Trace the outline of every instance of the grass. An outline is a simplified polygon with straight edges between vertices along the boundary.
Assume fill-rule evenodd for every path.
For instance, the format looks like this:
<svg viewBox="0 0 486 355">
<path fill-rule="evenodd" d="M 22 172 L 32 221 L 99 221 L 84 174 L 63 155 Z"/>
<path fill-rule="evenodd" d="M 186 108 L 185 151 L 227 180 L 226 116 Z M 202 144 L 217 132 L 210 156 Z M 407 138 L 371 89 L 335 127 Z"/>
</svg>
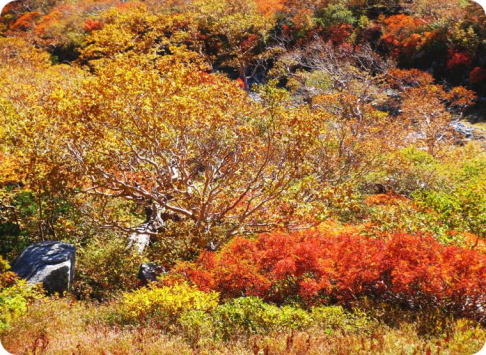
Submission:
<svg viewBox="0 0 486 355">
<path fill-rule="evenodd" d="M 434 336 L 420 333 L 415 323 L 402 321 L 396 326 L 392 327 L 380 322 L 373 322 L 365 332 L 351 333 L 341 329 L 333 330 L 316 328 L 305 331 L 278 330 L 262 335 L 240 336 L 229 342 L 218 341 L 208 337 L 199 339 L 197 343 L 188 342 L 183 331 L 175 331 L 170 334 L 150 326 L 131 326 L 117 325 L 109 318 L 117 303 L 101 304 L 88 301 L 81 302 L 68 299 L 53 299 L 39 300 L 31 305 L 27 314 L 14 320 L 10 329 L 1 333 L 0 338 L 5 348 L 13 354 L 77 354 L 81 355 L 108 354 L 220 354 L 228 355 L 251 354 L 255 355 L 346 354 L 442 354 L 472 355 L 479 351 L 486 341 L 486 330 L 469 321 L 456 320 L 445 333 Z"/>
</svg>

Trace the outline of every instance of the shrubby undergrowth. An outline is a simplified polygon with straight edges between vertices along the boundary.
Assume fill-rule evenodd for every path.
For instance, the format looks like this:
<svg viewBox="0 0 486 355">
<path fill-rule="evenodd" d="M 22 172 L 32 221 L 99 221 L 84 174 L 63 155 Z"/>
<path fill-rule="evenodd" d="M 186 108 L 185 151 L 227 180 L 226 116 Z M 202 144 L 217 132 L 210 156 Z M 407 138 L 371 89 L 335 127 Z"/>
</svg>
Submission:
<svg viewBox="0 0 486 355">
<path fill-rule="evenodd" d="M 28 304 L 36 300 L 42 299 L 44 295 L 41 288 L 36 286 L 30 285 L 24 280 L 20 280 L 15 273 L 8 271 L 10 267 L 8 263 L 0 256 L 0 331 L 7 329 L 14 320 L 24 315 L 27 311 Z"/>
<path fill-rule="evenodd" d="M 293 301 L 305 304 L 352 304 L 361 298 L 368 297 L 412 309 L 445 310 L 454 314 L 485 321 L 484 303 L 486 266 L 486 254 L 453 246 L 444 246 L 432 238 L 424 235 L 392 234 L 376 238 L 345 233 L 334 235 L 321 231 L 308 231 L 294 234 L 276 233 L 263 235 L 254 240 L 236 238 L 218 253 L 204 252 L 196 263 L 184 263 L 177 266 L 175 271 L 197 284 L 201 289 L 218 291 L 224 299 L 241 296 L 258 296 L 272 302 L 285 303 Z"/>
<path fill-rule="evenodd" d="M 218 304 L 219 294 L 213 291 L 208 293 L 199 290 L 186 284 L 176 284 L 172 286 L 152 287 L 125 294 L 121 302 L 114 305 L 113 312 L 109 318 L 117 324 L 145 324 L 171 332 L 182 332 L 191 341 L 206 336 L 221 340 L 235 339 L 239 337 L 254 334 L 265 334 L 272 331 L 281 330 L 302 330 L 318 327 L 330 332 L 337 330 L 350 332 L 364 330 L 371 321 L 364 315 L 354 315 L 347 312 L 340 306 L 324 307 L 314 307 L 306 310 L 298 306 L 287 305 L 280 307 L 264 302 L 261 298 L 253 297 L 242 297 L 229 300 Z"/>
</svg>

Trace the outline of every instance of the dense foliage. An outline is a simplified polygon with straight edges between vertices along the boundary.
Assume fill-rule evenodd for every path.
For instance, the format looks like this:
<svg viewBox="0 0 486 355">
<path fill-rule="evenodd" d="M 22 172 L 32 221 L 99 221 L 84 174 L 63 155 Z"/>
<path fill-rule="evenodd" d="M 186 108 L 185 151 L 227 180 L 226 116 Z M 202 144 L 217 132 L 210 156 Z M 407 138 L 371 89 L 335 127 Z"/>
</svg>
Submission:
<svg viewBox="0 0 486 355">
<path fill-rule="evenodd" d="M 484 254 L 452 246 L 446 247 L 429 237 L 399 234 L 380 239 L 344 234 L 334 235 L 315 231 L 288 235 L 279 233 L 259 236 L 258 240 L 235 239 L 218 253 L 204 253 L 196 264 L 185 264 L 178 266 L 177 270 L 185 275 L 202 289 L 217 290 L 223 297 L 258 296 L 277 303 L 295 301 L 310 303 L 351 303 L 365 296 L 418 309 L 440 308 L 484 319 L 484 303 L 486 263 Z"/>
<path fill-rule="evenodd" d="M 486 17 L 474 1 L 452 0 L 383 1 L 343 0 L 132 0 L 26 0 L 9 3 L 0 19 L 0 324 L 0 335 L 17 352 L 88 352 L 102 333 L 109 353 L 156 353 L 163 342 L 169 352 L 235 353 L 239 345 L 244 353 L 420 353 L 477 351 L 485 337 L 486 251 L 486 136 L 482 120 L 486 82 Z M 77 245 L 77 270 L 70 300 L 47 298 L 7 269 L 30 243 L 56 239 Z M 168 274 L 144 287 L 136 278 L 141 262 L 161 264 Z M 63 330 L 73 339 L 72 344 L 57 337 Z M 51 308 L 61 310 L 57 316 L 48 313 Z M 21 340 L 33 333 L 34 342 Z M 87 340 L 79 336 L 89 327 Z M 108 341 L 120 335 L 120 343 Z M 76 318 L 69 323 L 71 309 Z"/>
</svg>

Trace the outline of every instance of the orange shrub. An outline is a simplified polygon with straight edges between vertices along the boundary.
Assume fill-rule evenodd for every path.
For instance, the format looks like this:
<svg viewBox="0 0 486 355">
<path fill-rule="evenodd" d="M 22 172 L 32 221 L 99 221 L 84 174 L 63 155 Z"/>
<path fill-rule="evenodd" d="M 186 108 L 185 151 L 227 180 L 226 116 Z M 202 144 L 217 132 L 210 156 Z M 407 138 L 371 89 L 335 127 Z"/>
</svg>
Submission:
<svg viewBox="0 0 486 355">
<path fill-rule="evenodd" d="M 10 27 L 14 30 L 18 30 L 25 31 L 32 29 L 35 24 L 35 21 L 42 15 L 38 12 L 34 11 L 35 12 L 29 12 L 24 14 L 16 20 L 14 24 Z"/>
<path fill-rule="evenodd" d="M 365 200 L 366 205 L 370 206 L 377 205 L 397 205 L 404 202 L 410 201 L 406 198 L 402 196 L 394 194 L 374 194 L 366 197 Z"/>
<path fill-rule="evenodd" d="M 427 20 L 403 14 L 398 14 L 386 18 L 383 22 L 383 34 L 382 39 L 384 43 L 391 51 L 394 56 L 411 55 L 417 52 L 431 37 L 431 33 L 422 33 L 426 27 Z"/>
<path fill-rule="evenodd" d="M 8 287 L 10 287 L 16 284 L 19 279 L 16 273 L 9 271 L 5 271 L 7 272 L 0 273 L 0 289 Z"/>
<path fill-rule="evenodd" d="M 260 296 L 266 300 L 281 303 L 290 300 L 299 299 L 309 304 L 322 303 L 350 303 L 364 296 L 412 308 L 438 307 L 458 314 L 484 319 L 485 311 L 481 307 L 486 291 L 486 255 L 472 250 L 442 245 L 431 237 L 400 234 L 390 235 L 383 239 L 375 239 L 350 233 L 334 235 L 316 231 L 307 231 L 291 234 L 277 233 L 265 234 L 254 240 L 236 238 L 218 252 L 205 252 L 196 263 L 181 263 L 176 268 L 176 274 L 183 275 L 204 290 L 216 290 L 225 298 L 244 296 Z"/>
<path fill-rule="evenodd" d="M 90 32 L 102 29 L 104 27 L 104 23 L 101 21 L 96 21 L 92 19 L 87 19 L 84 24 L 83 28 L 86 32 Z"/>
</svg>

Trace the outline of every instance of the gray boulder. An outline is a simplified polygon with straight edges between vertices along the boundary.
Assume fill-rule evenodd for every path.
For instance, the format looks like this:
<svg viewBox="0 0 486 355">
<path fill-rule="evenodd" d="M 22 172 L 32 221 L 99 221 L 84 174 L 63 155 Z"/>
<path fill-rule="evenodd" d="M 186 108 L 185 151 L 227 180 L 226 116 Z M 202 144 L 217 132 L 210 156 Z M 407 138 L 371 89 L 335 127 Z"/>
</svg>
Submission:
<svg viewBox="0 0 486 355">
<path fill-rule="evenodd" d="M 463 136 L 464 138 L 469 139 L 474 139 L 475 137 L 475 132 L 473 128 L 471 127 L 466 126 L 464 123 L 460 122 L 453 122 L 451 125 L 454 131 Z"/>
<path fill-rule="evenodd" d="M 49 294 L 57 293 L 62 294 L 70 289 L 73 283 L 75 268 L 75 255 L 76 249 L 74 245 L 53 241 L 47 241 L 34 244 L 25 249 L 13 266 L 11 270 L 18 274 L 21 278 L 25 279 L 31 284 L 37 284 L 41 283 Z"/>
</svg>

